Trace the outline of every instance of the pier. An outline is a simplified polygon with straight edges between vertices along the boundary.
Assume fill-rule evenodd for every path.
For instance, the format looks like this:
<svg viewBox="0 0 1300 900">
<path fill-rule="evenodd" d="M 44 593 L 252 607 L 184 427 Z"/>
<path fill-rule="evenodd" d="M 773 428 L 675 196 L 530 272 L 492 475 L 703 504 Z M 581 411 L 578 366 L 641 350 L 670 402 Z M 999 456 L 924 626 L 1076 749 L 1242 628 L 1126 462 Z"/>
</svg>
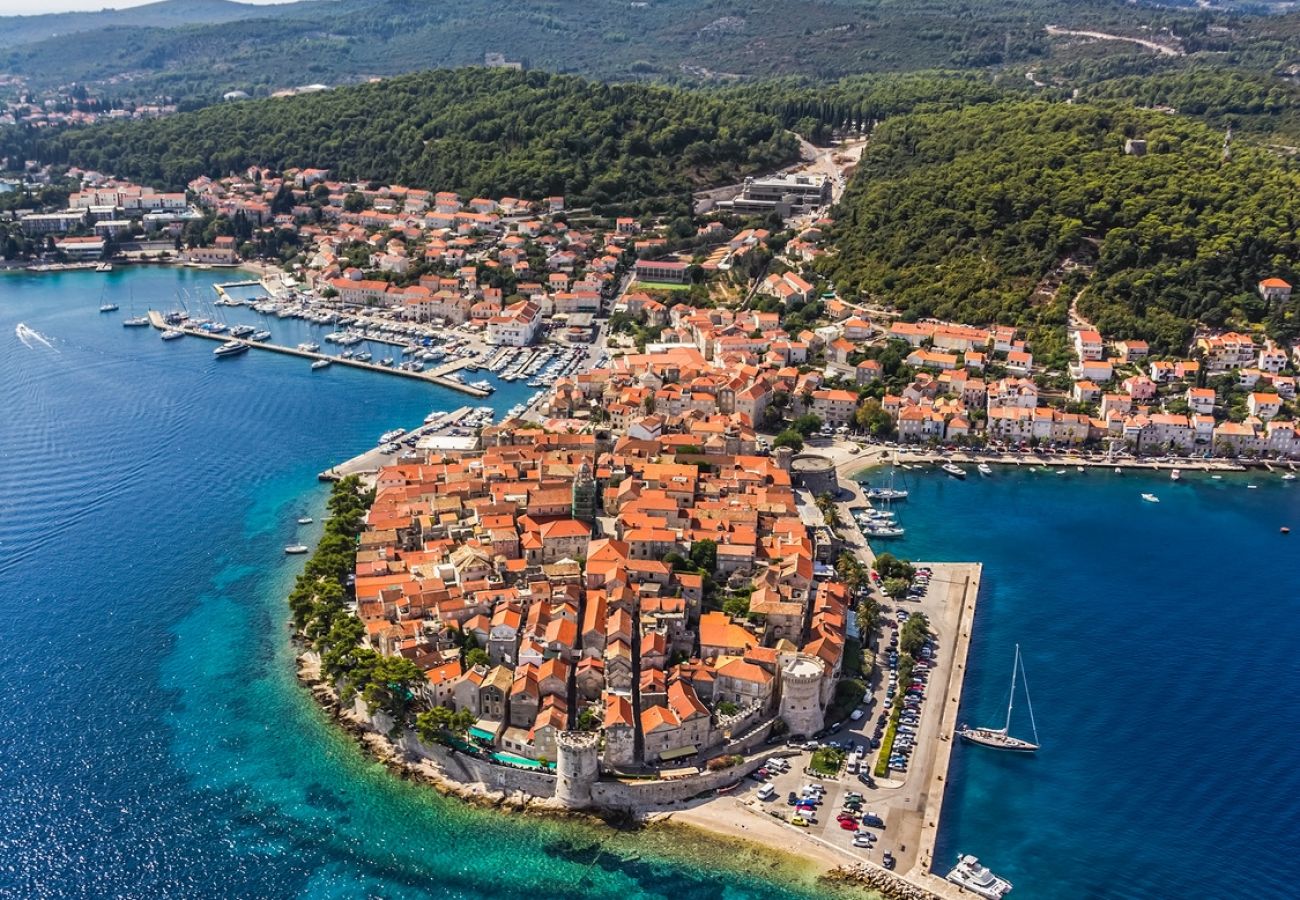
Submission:
<svg viewBox="0 0 1300 900">
<path fill-rule="evenodd" d="M 374 475 L 381 468 L 399 461 L 393 451 L 386 451 L 382 445 L 366 451 L 344 462 L 334 466 L 318 474 L 318 480 L 328 482 L 338 481 L 350 475 Z M 437 432 L 452 423 L 458 422 L 473 410 L 467 406 L 441 415 L 430 422 L 424 423 L 410 430 L 402 436 L 404 440 L 411 435 L 422 436 Z"/>
<path fill-rule="evenodd" d="M 269 351 L 312 360 L 328 360 L 331 364 L 349 366 L 370 371 L 413 379 L 464 393 L 477 398 L 487 398 L 491 392 L 447 378 L 442 374 L 409 371 L 351 359 L 264 342 L 245 340 L 246 344 L 252 349 Z M 161 330 L 173 329 L 186 335 L 224 343 L 233 339 L 227 334 L 219 334 L 181 325 L 170 326 L 159 311 L 149 310 L 149 319 L 154 328 Z"/>
</svg>

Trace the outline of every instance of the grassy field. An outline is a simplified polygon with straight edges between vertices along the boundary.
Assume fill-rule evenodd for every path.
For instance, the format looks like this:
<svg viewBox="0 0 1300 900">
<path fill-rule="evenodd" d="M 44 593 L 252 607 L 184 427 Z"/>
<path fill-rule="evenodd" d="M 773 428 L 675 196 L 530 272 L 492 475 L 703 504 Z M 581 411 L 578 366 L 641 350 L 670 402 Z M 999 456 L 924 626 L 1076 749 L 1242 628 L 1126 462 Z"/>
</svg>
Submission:
<svg viewBox="0 0 1300 900">
<path fill-rule="evenodd" d="M 689 289 L 691 285 L 670 283 L 646 281 L 637 280 L 634 287 L 644 290 L 667 291 L 683 291 Z"/>
</svg>

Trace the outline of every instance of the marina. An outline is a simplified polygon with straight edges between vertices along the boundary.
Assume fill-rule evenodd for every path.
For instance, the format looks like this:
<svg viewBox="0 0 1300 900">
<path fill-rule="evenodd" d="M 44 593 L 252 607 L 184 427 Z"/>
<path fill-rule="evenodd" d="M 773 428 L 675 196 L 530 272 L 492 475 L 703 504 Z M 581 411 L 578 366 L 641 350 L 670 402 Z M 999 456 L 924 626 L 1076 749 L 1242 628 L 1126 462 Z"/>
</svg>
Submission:
<svg viewBox="0 0 1300 900">
<path fill-rule="evenodd" d="M 244 344 L 245 350 L 250 347 L 320 361 L 332 362 L 381 373 L 416 379 L 477 397 L 487 397 L 491 391 L 438 375 L 408 369 L 394 368 L 361 361 L 354 358 L 334 357 L 317 352 L 269 343 L 270 332 L 256 331 L 248 337 L 254 343 Z M 189 336 L 225 342 L 228 338 L 223 334 L 181 324 L 169 324 L 161 312 L 152 309 L 149 313 L 150 324 L 161 332 L 164 339 Z"/>
</svg>

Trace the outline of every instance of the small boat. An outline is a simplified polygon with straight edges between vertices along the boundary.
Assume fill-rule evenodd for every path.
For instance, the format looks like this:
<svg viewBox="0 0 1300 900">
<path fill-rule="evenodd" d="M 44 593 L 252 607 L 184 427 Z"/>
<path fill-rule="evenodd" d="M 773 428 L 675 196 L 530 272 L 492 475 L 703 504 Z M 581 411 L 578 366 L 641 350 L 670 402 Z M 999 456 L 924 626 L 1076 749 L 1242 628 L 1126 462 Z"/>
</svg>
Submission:
<svg viewBox="0 0 1300 900">
<path fill-rule="evenodd" d="M 100 313 L 105 313 L 117 311 L 119 308 L 119 304 L 108 302 L 100 305 L 99 310 Z"/>
<path fill-rule="evenodd" d="M 1159 498 L 1155 495 L 1151 493 L 1144 493 L 1140 495 L 1143 501 L 1154 503 L 1158 503 L 1160 502 Z"/>
<path fill-rule="evenodd" d="M 1176 468 L 1171 471 L 1170 477 L 1172 481 L 1177 481 L 1181 480 L 1181 471 Z"/>
<path fill-rule="evenodd" d="M 160 336 L 162 340 L 167 341 L 178 339 L 184 336 L 184 332 L 174 329 L 168 329 L 163 331 Z"/>
<path fill-rule="evenodd" d="M 1257 485 L 1253 484 L 1248 484 L 1246 489 L 1257 489 Z"/>
<path fill-rule="evenodd" d="M 312 524 L 314 520 L 310 517 L 305 516 L 297 519 L 297 523 L 300 525 Z"/>
<path fill-rule="evenodd" d="M 331 365 L 331 359 L 326 358 L 313 361 L 309 367 L 313 370 L 318 370 L 326 368 Z"/>
<path fill-rule="evenodd" d="M 238 355 L 248 351 L 249 345 L 243 341 L 233 340 L 222 344 L 213 351 L 214 356 L 221 358 Z"/>
<path fill-rule="evenodd" d="M 1079 465 L 1080 466 L 1076 466 L 1076 471 L 1080 473 L 1082 473 L 1086 470 L 1083 466 Z"/>
<path fill-rule="evenodd" d="M 1211 476 L 1212 480 L 1222 480 L 1222 476 L 1220 475 L 1213 475 Z"/>
<path fill-rule="evenodd" d="M 146 327 L 151 323 L 147 316 L 135 316 L 123 320 L 122 325 L 125 327 Z"/>
<path fill-rule="evenodd" d="M 1117 466 L 1114 470 L 1115 474 L 1122 474 L 1122 468 L 1118 467 Z"/>
<path fill-rule="evenodd" d="M 983 476 L 990 476 L 992 473 L 992 468 L 986 463 L 982 462 L 977 465 L 977 471 Z"/>
<path fill-rule="evenodd" d="M 254 341 L 265 341 L 271 339 L 271 332 L 264 330 L 256 330 L 250 335 L 250 339 Z"/>
<path fill-rule="evenodd" d="M 297 345 L 297 349 L 306 352 L 318 352 L 320 349 L 320 345 L 314 342 L 302 342 Z"/>
<path fill-rule="evenodd" d="M 258 330 L 252 326 L 244 324 L 245 325 L 238 325 L 231 328 L 230 333 L 233 337 L 239 338 L 246 337 L 255 333 Z"/>
<path fill-rule="evenodd" d="M 356 361 L 365 362 L 369 362 L 372 358 L 372 354 L 366 350 L 355 354 L 351 357 Z"/>
<path fill-rule="evenodd" d="M 1002 729 L 984 728 L 975 728 L 963 725 L 957 729 L 957 733 L 962 739 L 988 748 L 1018 752 L 1033 752 L 1039 749 L 1039 742 L 1026 680 L 1023 676 L 1024 672 L 1018 643 L 1016 646 L 1010 694 L 1005 724 Z M 1010 736 L 1009 730 L 1018 674 L 1024 685 L 1027 705 L 1034 737 L 1033 742 Z"/>
<path fill-rule="evenodd" d="M 1280 529 L 1280 533 L 1287 536 L 1290 532 L 1290 528 L 1287 526 L 1282 526 Z"/>
<path fill-rule="evenodd" d="M 1056 471 L 1056 474 L 1061 475 L 1067 474 L 1067 470 L 1065 469 L 1061 469 Z"/>
<path fill-rule="evenodd" d="M 305 545 L 299 544 L 295 544 L 284 547 L 284 552 L 289 555 L 298 555 L 307 553 L 310 549 Z"/>
<path fill-rule="evenodd" d="M 945 463 L 940 467 L 942 471 L 951 476 L 958 479 L 965 479 L 967 472 L 954 464 L 950 463 Z"/>
<path fill-rule="evenodd" d="M 1281 476 L 1281 480 L 1286 481 L 1295 481 L 1298 477 L 1293 473 L 1288 472 Z"/>
<path fill-rule="evenodd" d="M 959 856 L 958 864 L 946 875 L 946 880 L 987 900 L 1000 900 L 1013 889 L 1012 883 L 996 875 L 978 861 L 977 857 L 970 855 Z"/>
<path fill-rule="evenodd" d="M 381 365 L 391 367 L 394 361 L 392 357 L 386 357 L 381 360 Z"/>
</svg>

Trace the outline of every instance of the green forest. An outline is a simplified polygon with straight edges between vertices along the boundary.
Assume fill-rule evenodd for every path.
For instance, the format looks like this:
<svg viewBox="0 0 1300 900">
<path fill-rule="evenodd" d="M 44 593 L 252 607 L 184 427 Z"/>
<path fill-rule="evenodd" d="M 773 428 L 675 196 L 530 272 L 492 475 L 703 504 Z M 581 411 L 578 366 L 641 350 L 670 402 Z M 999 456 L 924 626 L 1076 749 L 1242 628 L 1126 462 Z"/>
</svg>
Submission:
<svg viewBox="0 0 1300 900">
<path fill-rule="evenodd" d="M 168 95 L 186 104 L 210 104 L 232 89 L 264 95 L 276 89 L 314 82 L 336 85 L 434 67 L 478 65 L 492 52 L 531 68 L 607 79 L 718 83 L 793 75 L 829 79 L 866 72 L 895 72 L 944 68 L 1040 67 L 1091 52 L 1046 34 L 1047 23 L 1128 34 L 1175 32 L 1190 53 L 1212 54 L 1217 61 L 1268 69 L 1296 47 L 1298 15 L 1253 17 L 1218 9 L 1173 9 L 1167 5 L 1100 0 L 662 0 L 637 4 L 619 0 L 506 2 L 502 0 L 461 0 L 455 4 L 410 0 L 344 0 L 273 5 L 235 11 L 210 2 L 182 0 L 145 17 L 142 13 L 98 14 L 66 23 L 60 16 L 38 29 L 34 20 L 0 19 L 0 71 L 21 75 L 37 91 L 75 82 L 133 101 Z M 68 29 L 95 26 L 68 53 Z M 1152 54 L 1111 43 L 1105 53 Z"/>
<path fill-rule="evenodd" d="M 841 205 L 833 235 L 836 252 L 823 262 L 824 272 L 843 293 L 861 292 L 901 308 L 909 317 L 935 316 L 972 323 L 1002 322 L 1032 328 L 1064 328 L 1070 296 L 1081 290 L 1078 309 L 1107 335 L 1146 339 L 1165 352 L 1185 346 L 1196 320 L 1218 325 L 1264 322 L 1278 337 L 1297 333 L 1296 309 L 1267 308 L 1252 290 L 1258 278 L 1275 274 L 1295 282 L 1300 266 L 1300 174 L 1294 164 L 1240 142 L 1225 160 L 1222 133 L 1179 117 L 1118 106 L 1071 105 L 1036 101 L 1006 101 L 944 112 L 899 116 L 879 126 Z M 1080 264 L 1060 290 L 1035 290 L 1068 257 Z M 1146 139 L 1149 152 L 1142 157 L 1124 154 L 1127 138 Z"/>
<path fill-rule="evenodd" d="M 642 85 L 607 85 L 574 77 L 504 70 L 462 69 L 420 73 L 293 99 L 270 99 L 222 105 L 153 121 L 122 122 L 51 133 L 34 132 L 0 135 L 0 154 L 74 165 L 176 188 L 201 175 L 222 176 L 249 166 L 330 168 L 341 179 L 389 182 L 474 195 L 538 197 L 565 193 L 574 204 L 682 211 L 692 188 L 738 180 L 743 175 L 776 167 L 797 156 L 797 142 L 772 116 L 710 94 Z"/>
</svg>

